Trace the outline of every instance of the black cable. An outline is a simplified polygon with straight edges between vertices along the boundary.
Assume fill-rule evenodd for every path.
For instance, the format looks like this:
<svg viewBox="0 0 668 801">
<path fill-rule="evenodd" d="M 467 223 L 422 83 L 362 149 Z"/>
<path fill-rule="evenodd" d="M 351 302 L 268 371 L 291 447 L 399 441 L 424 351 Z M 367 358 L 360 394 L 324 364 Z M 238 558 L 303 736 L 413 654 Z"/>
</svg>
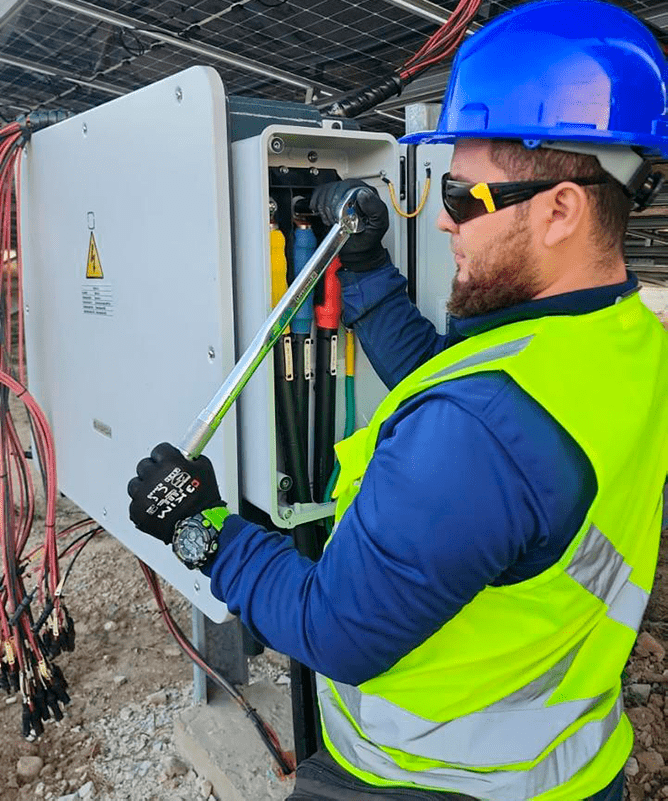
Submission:
<svg viewBox="0 0 668 801">
<path fill-rule="evenodd" d="M 136 32 L 132 30 L 129 31 L 125 29 L 118 29 L 117 33 L 119 45 L 128 53 L 135 58 L 141 57 L 146 53 L 147 47 L 141 40 Z M 131 36 L 134 40 L 137 49 L 134 49 L 126 43 L 125 38 L 127 36 Z"/>
<path fill-rule="evenodd" d="M 66 555 L 69 550 L 75 545 L 87 536 L 93 532 L 89 530 L 78 536 L 64 548 L 58 557 L 59 559 Z M 103 527 L 97 526 L 94 533 L 98 533 L 103 530 Z M 65 532 L 60 532 L 60 536 L 68 530 L 66 528 Z"/>
<path fill-rule="evenodd" d="M 358 92 L 353 96 L 342 99 L 332 104 L 322 112 L 324 116 L 331 116 L 353 118 L 375 107 L 392 96 L 401 94 L 403 87 L 411 80 L 402 78 L 398 74 L 393 74 L 376 85 L 366 87 Z"/>
<path fill-rule="evenodd" d="M 84 544 L 77 552 L 72 559 L 65 572 L 60 582 L 60 591 L 62 595 L 62 590 L 77 559 L 89 542 L 99 533 L 105 529 L 99 526 L 91 532 L 88 532 L 80 537 L 68 546 L 68 549 L 78 541 L 88 536 L 88 540 Z"/>
<path fill-rule="evenodd" d="M 416 303 L 417 289 L 417 217 L 411 217 L 406 221 L 407 243 L 407 290 L 408 296 L 412 303 Z M 406 210 L 408 214 L 414 213 L 417 206 L 417 145 L 411 143 L 407 146 L 406 161 L 406 180 L 407 200 Z"/>
<path fill-rule="evenodd" d="M 156 573 L 138 558 L 141 568 L 154 595 L 159 610 L 178 645 L 188 657 L 202 668 L 210 679 L 231 696 L 241 707 L 253 723 L 261 738 L 285 775 L 289 775 L 293 770 L 292 766 L 288 763 L 278 743 L 271 737 L 267 725 L 239 690 L 232 685 L 207 662 L 205 658 L 187 637 L 172 616 L 164 601 Z"/>
</svg>

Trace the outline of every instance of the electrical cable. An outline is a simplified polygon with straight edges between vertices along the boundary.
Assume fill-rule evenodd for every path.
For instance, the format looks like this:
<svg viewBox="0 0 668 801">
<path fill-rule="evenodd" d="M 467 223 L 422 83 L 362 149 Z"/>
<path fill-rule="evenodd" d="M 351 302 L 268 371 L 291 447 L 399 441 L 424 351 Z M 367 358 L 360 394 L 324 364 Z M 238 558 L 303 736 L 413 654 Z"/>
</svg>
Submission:
<svg viewBox="0 0 668 801">
<path fill-rule="evenodd" d="M 185 654 L 202 669 L 213 682 L 230 695 L 241 708 L 254 725 L 265 745 L 278 764 L 281 771 L 281 777 L 286 777 L 293 773 L 296 767 L 292 756 L 282 749 L 278 737 L 274 731 L 261 717 L 241 693 L 212 667 L 208 664 L 203 656 L 186 636 L 173 618 L 166 605 L 160 584 L 154 571 L 138 558 L 140 566 L 153 593 L 159 611 L 172 635 Z"/>
<path fill-rule="evenodd" d="M 421 74 L 442 62 L 454 53 L 465 37 L 470 23 L 476 15 L 481 4 L 481 0 L 460 0 L 450 17 L 438 30 L 427 39 L 415 54 L 408 59 L 391 75 L 374 85 L 363 89 L 326 107 L 323 112 L 327 116 L 352 118 L 370 110 L 394 95 L 400 95 L 404 87 Z"/>
<path fill-rule="evenodd" d="M 310 414 L 309 398 L 312 373 L 312 355 L 313 293 L 311 292 L 292 319 L 291 327 L 294 346 L 294 407 L 299 436 L 304 455 L 302 474 L 293 476 L 293 496 L 296 503 L 311 503 L 312 497 L 308 468 L 308 453 Z M 315 753 L 321 745 L 315 678 L 313 671 L 293 658 L 290 662 L 291 694 L 296 762 L 300 762 Z M 292 232 L 292 274 L 294 281 L 316 250 L 317 240 L 311 223 L 297 210 L 302 198 L 294 194 L 291 198 L 290 218 L 295 226 Z M 299 553 L 315 561 L 321 556 L 321 549 L 315 523 L 303 523 L 292 528 L 291 533 L 295 546 Z M 299 494 L 298 486 L 303 487 L 303 491 Z"/>
<path fill-rule="evenodd" d="M 310 380 L 312 376 L 312 350 L 313 342 L 311 335 L 313 320 L 313 293 L 310 293 L 292 319 L 292 328 L 294 347 L 294 360 L 295 380 L 294 385 L 296 414 L 301 438 L 307 444 L 310 418 L 309 406 Z M 316 250 L 317 242 L 311 223 L 300 216 L 295 216 L 294 220 L 295 226 L 293 233 L 293 280 L 295 280 Z M 311 500 L 310 488 L 307 497 L 297 499 L 302 502 L 307 502 Z"/>
<path fill-rule="evenodd" d="M 292 481 L 290 499 L 302 502 L 310 500 L 310 489 L 308 481 L 307 448 L 299 423 L 297 415 L 294 389 L 295 377 L 291 330 L 289 326 L 274 347 L 276 414 L 277 421 L 280 432 L 286 471 Z M 272 309 L 277 305 L 287 290 L 287 263 L 285 238 L 270 210 L 270 232 L 271 301 Z"/>
<path fill-rule="evenodd" d="M 429 194 L 431 183 L 431 168 L 427 166 L 425 183 L 420 201 L 415 211 L 409 213 L 402 210 L 399 205 L 396 194 L 395 188 L 392 181 L 385 176 L 381 176 L 382 181 L 388 185 L 391 202 L 394 209 L 397 214 L 406 219 L 411 219 L 416 217 L 421 213 L 425 206 Z"/>
<path fill-rule="evenodd" d="M 94 530 L 83 535 L 68 546 L 61 556 L 75 544 L 81 540 L 85 540 L 76 551 L 73 557 L 65 571 L 56 589 L 56 596 L 61 597 L 64 585 L 68 578 L 77 559 L 80 555 L 87 544 L 98 534 L 105 529 L 99 526 L 94 529 Z"/>
<path fill-rule="evenodd" d="M 345 368 L 346 372 L 345 381 L 345 421 L 343 439 L 345 439 L 353 434 L 355 429 L 356 408 L 355 401 L 355 341 L 353 329 L 346 328 Z M 340 465 L 337 459 L 324 492 L 323 502 L 330 501 L 340 473 Z M 325 525 L 328 535 L 331 535 L 333 526 L 333 517 L 325 519 Z"/>
<path fill-rule="evenodd" d="M 59 721 L 63 715 L 61 707 L 68 703 L 67 683 L 53 659 L 63 650 L 72 650 L 74 643 L 74 625 L 60 596 L 65 579 L 70 573 L 79 549 L 61 581 L 58 560 L 55 510 L 57 490 L 54 443 L 46 417 L 26 387 L 20 208 L 20 196 L 22 152 L 33 132 L 66 118 L 63 113 L 47 112 L 22 117 L 0 129 L 0 323 L 4 334 L 0 342 L 0 548 L 1 560 L 0 585 L 0 688 L 22 695 L 22 734 L 32 741 L 44 731 L 43 722 L 52 717 Z M 45 492 L 46 504 L 42 545 L 27 557 L 24 553 L 35 519 L 35 495 L 31 471 L 12 414 L 16 403 L 21 404 L 27 416 Z M 35 587 L 28 593 L 25 584 L 29 576 L 36 579 Z M 37 602 L 43 609 L 35 625 L 34 608 Z"/>
<path fill-rule="evenodd" d="M 337 272 L 341 267 L 341 261 L 337 255 L 326 269 L 323 281 L 323 294 L 322 303 L 315 304 L 316 334 L 315 401 L 315 421 L 313 466 L 313 497 L 316 502 L 323 502 L 327 482 L 334 464 L 337 357 L 338 331 L 341 312 L 341 287 Z"/>
</svg>

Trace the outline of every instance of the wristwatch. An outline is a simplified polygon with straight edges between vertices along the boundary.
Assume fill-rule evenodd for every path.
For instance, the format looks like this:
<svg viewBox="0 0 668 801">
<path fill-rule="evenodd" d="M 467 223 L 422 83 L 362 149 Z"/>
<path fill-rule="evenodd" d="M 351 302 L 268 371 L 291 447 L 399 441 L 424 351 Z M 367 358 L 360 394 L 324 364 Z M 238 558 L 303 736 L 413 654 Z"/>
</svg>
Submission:
<svg viewBox="0 0 668 801">
<path fill-rule="evenodd" d="M 177 558 L 189 569 L 198 569 L 204 566 L 216 552 L 218 547 L 218 536 L 229 513 L 227 507 L 218 507 L 209 509 L 180 521 L 176 524 L 172 542 L 172 549 Z"/>
</svg>

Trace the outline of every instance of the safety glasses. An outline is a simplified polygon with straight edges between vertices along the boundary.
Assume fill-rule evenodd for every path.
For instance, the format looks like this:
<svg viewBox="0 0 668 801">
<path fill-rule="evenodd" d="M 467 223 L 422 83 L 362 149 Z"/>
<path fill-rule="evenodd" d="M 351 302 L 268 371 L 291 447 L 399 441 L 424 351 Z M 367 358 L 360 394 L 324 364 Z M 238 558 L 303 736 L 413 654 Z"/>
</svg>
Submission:
<svg viewBox="0 0 668 801">
<path fill-rule="evenodd" d="M 565 181 L 569 181 L 583 186 L 607 183 L 607 178 L 569 178 L 547 181 L 503 182 L 493 183 L 471 183 L 452 180 L 449 173 L 445 173 L 441 180 L 442 199 L 445 209 L 453 220 L 458 225 L 475 218 L 529 200 L 537 194 L 550 189 Z"/>
</svg>

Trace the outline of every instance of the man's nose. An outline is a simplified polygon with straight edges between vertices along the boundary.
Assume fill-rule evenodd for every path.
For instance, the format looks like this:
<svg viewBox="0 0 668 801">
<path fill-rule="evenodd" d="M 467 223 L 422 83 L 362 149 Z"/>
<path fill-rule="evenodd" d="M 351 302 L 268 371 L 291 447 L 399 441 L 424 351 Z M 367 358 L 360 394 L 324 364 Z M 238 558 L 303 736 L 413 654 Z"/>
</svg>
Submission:
<svg viewBox="0 0 668 801">
<path fill-rule="evenodd" d="M 456 223 L 452 219 L 445 209 L 442 209 L 439 214 L 436 221 L 436 227 L 443 232 L 455 233 L 458 227 Z"/>
</svg>

